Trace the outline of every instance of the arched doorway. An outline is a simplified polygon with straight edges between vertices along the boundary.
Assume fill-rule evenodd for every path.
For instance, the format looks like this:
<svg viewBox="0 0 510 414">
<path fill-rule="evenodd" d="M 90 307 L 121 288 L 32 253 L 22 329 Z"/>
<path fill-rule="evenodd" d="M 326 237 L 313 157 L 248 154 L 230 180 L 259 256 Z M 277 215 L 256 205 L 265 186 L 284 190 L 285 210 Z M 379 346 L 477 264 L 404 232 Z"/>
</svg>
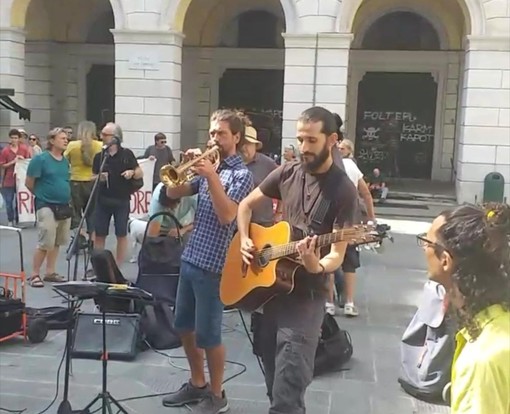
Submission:
<svg viewBox="0 0 510 414">
<path fill-rule="evenodd" d="M 377 167 L 394 180 L 406 179 L 453 181 L 454 175 L 459 86 L 462 63 L 462 40 L 466 32 L 466 24 L 463 12 L 456 1 L 431 5 L 427 2 L 416 0 L 404 3 L 388 0 L 380 2 L 368 0 L 362 3 L 353 22 L 354 37 L 350 57 L 348 135 L 355 140 L 356 154 L 360 167 L 367 174 Z"/>
<path fill-rule="evenodd" d="M 32 110 L 32 121 L 24 126 L 26 130 L 45 137 L 50 127 L 68 125 L 75 128 L 78 122 L 89 117 L 100 126 L 101 118 L 93 114 L 102 112 L 96 106 L 104 105 L 96 98 L 88 99 L 92 96 L 99 96 L 108 92 L 113 99 L 113 78 L 103 77 L 95 81 L 88 76 L 96 64 L 107 65 L 112 69 L 114 64 L 114 51 L 113 40 L 109 31 L 114 27 L 114 11 L 109 0 L 93 0 L 86 2 L 78 0 L 38 0 L 20 1 L 13 3 L 13 13 L 14 22 L 22 23 L 26 34 L 25 49 L 25 105 Z"/>
<path fill-rule="evenodd" d="M 86 103 L 85 116 L 80 116 L 96 123 L 97 127 L 101 128 L 108 122 L 113 122 L 115 117 L 115 65 L 111 55 L 114 43 L 112 34 L 110 30 L 114 28 L 114 19 L 113 10 L 107 10 L 94 17 L 96 17 L 89 26 L 86 41 L 89 46 L 89 51 L 94 51 L 94 57 L 86 62 L 84 69 L 86 90 L 85 97 Z M 83 107 L 80 112 L 83 114 Z"/>
<path fill-rule="evenodd" d="M 248 113 L 264 142 L 263 151 L 269 153 L 280 153 L 283 99 L 284 47 L 281 33 L 285 31 L 285 15 L 279 0 L 240 1 L 220 0 L 214 2 L 203 0 L 193 0 L 187 11 L 183 27 L 184 33 L 182 82 L 181 127 L 182 141 L 180 145 L 184 148 L 194 144 L 203 145 L 208 138 L 208 121 L 210 113 L 219 107 L 232 107 L 242 109 Z"/>
</svg>

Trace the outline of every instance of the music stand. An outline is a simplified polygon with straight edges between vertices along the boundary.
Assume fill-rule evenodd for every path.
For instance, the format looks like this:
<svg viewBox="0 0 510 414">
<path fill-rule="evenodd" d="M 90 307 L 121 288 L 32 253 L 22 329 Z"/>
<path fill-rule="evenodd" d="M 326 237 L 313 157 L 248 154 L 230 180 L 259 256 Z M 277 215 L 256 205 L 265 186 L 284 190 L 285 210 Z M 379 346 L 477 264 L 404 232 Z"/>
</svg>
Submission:
<svg viewBox="0 0 510 414">
<path fill-rule="evenodd" d="M 87 281 L 82 282 L 78 281 L 70 281 L 72 282 L 56 283 L 52 287 L 58 293 L 62 292 L 79 300 L 116 298 L 146 301 L 152 300 L 151 294 L 138 288 L 129 286 Z M 76 411 L 71 411 L 70 404 L 67 400 L 69 370 L 65 374 L 65 382 L 67 389 L 64 390 L 65 398 L 61 406 L 65 402 L 67 403 L 65 409 L 70 409 L 64 414 L 72 414 L 76 413 L 87 414 L 91 413 L 90 408 L 100 400 L 101 404 L 102 414 L 113 414 L 112 405 L 116 407 L 120 413 L 129 414 L 110 393 L 107 386 L 107 377 L 108 355 L 106 337 L 106 311 L 103 307 L 101 310 L 102 320 L 102 353 L 101 357 L 102 365 L 102 388 L 100 393 L 83 409 Z M 67 356 L 70 358 L 70 340 L 66 347 Z M 58 413 L 60 414 L 60 406 Z"/>
<path fill-rule="evenodd" d="M 96 178 L 88 200 L 76 232 L 75 236 L 72 240 L 66 252 L 67 270 L 67 280 L 71 281 L 71 261 L 74 255 L 75 257 L 73 275 L 73 280 L 76 281 L 78 269 L 79 251 L 78 243 L 80 238 L 80 233 L 89 212 L 96 197 L 101 175 L 104 169 L 107 157 L 103 155 L 98 174 Z M 73 414 L 74 412 L 68 399 L 69 380 L 71 360 L 70 351 L 72 339 L 72 331 L 74 323 L 76 307 L 75 305 L 76 301 L 72 301 L 67 297 L 60 295 L 68 302 L 68 306 L 70 318 L 67 325 L 66 332 L 66 340 L 65 371 L 64 392 L 63 399 L 58 408 L 57 414 Z M 84 257 L 84 271 L 87 272 L 87 257 Z"/>
</svg>

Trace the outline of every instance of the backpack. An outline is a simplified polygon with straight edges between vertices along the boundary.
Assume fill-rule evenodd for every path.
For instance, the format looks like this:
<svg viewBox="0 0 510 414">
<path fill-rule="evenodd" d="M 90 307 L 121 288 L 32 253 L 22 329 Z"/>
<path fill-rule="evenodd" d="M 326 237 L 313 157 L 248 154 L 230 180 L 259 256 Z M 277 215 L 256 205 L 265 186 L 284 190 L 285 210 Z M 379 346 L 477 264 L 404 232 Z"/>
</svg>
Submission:
<svg viewBox="0 0 510 414">
<path fill-rule="evenodd" d="M 453 320 L 447 314 L 447 303 L 445 299 L 445 290 L 443 286 L 433 281 L 429 281 L 425 284 L 421 303 L 403 335 L 401 343 L 401 372 L 398 381 L 405 392 L 421 400 L 428 402 L 438 402 L 442 400 L 442 392 L 451 380 L 451 371 L 455 347 L 455 337 L 456 327 Z"/>
<path fill-rule="evenodd" d="M 343 370 L 343 365 L 352 358 L 353 350 L 351 338 L 347 331 L 340 329 L 334 317 L 326 313 L 321 328 L 321 334 L 316 351 L 314 365 L 314 377 L 331 372 L 335 372 Z M 253 354 L 261 358 L 263 357 L 263 344 L 264 336 L 262 332 L 264 328 L 263 315 L 259 312 L 254 312 L 251 316 L 251 331 L 253 335 L 253 339 L 251 341 Z"/>
<path fill-rule="evenodd" d="M 145 339 L 152 349 L 163 350 L 179 348 L 182 344 L 179 335 L 174 326 L 174 314 L 171 306 L 168 302 L 162 301 L 157 301 L 143 305 L 141 312 L 140 329 L 143 334 Z"/>
<path fill-rule="evenodd" d="M 331 372 L 340 371 L 345 363 L 349 361 L 353 353 L 353 349 L 351 337 L 347 331 L 341 329 L 332 315 L 326 313 L 323 322 L 321 329 L 321 334 L 315 356 L 314 377 Z"/>
</svg>

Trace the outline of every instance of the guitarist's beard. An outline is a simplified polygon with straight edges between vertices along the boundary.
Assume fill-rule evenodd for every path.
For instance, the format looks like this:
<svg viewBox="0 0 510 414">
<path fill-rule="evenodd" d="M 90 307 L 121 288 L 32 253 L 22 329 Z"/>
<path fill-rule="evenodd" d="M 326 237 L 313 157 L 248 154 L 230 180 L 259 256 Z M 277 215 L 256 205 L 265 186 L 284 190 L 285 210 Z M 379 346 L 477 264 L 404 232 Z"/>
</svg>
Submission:
<svg viewBox="0 0 510 414">
<path fill-rule="evenodd" d="M 330 148 L 325 144 L 322 150 L 318 154 L 307 152 L 301 154 L 301 161 L 302 167 L 305 172 L 312 173 L 316 172 L 328 159 L 330 155 Z"/>
</svg>

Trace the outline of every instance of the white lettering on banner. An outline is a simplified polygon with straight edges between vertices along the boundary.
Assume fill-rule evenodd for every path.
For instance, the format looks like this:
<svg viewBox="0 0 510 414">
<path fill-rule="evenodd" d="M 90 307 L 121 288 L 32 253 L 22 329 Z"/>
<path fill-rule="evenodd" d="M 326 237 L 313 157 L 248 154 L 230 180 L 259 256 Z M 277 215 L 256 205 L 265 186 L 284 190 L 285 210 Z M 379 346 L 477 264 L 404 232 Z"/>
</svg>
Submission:
<svg viewBox="0 0 510 414">
<path fill-rule="evenodd" d="M 156 160 L 142 159 L 138 161 L 139 165 L 143 172 L 144 180 L 143 187 L 141 188 L 131 196 L 130 205 L 130 216 L 136 218 L 142 218 L 148 215 L 149 207 L 152 193 L 154 169 Z"/>
<path fill-rule="evenodd" d="M 34 197 L 32 193 L 26 188 L 25 183 L 27 169 L 30 159 L 23 160 L 18 160 L 15 165 L 15 169 L 17 192 L 17 204 L 19 219 L 21 223 L 35 222 L 35 212 Z"/>
<path fill-rule="evenodd" d="M 151 198 L 153 182 L 153 175 L 155 164 L 155 160 L 143 159 L 138 161 L 141 168 L 144 174 L 144 182 L 143 187 L 133 194 L 130 201 L 130 212 L 132 217 L 137 218 L 141 218 L 147 216 Z M 21 160 L 16 163 L 15 170 L 17 185 L 17 195 L 19 220 L 23 223 L 35 222 L 35 213 L 34 198 L 31 192 L 26 188 L 25 183 L 26 173 L 30 160 Z"/>
</svg>

